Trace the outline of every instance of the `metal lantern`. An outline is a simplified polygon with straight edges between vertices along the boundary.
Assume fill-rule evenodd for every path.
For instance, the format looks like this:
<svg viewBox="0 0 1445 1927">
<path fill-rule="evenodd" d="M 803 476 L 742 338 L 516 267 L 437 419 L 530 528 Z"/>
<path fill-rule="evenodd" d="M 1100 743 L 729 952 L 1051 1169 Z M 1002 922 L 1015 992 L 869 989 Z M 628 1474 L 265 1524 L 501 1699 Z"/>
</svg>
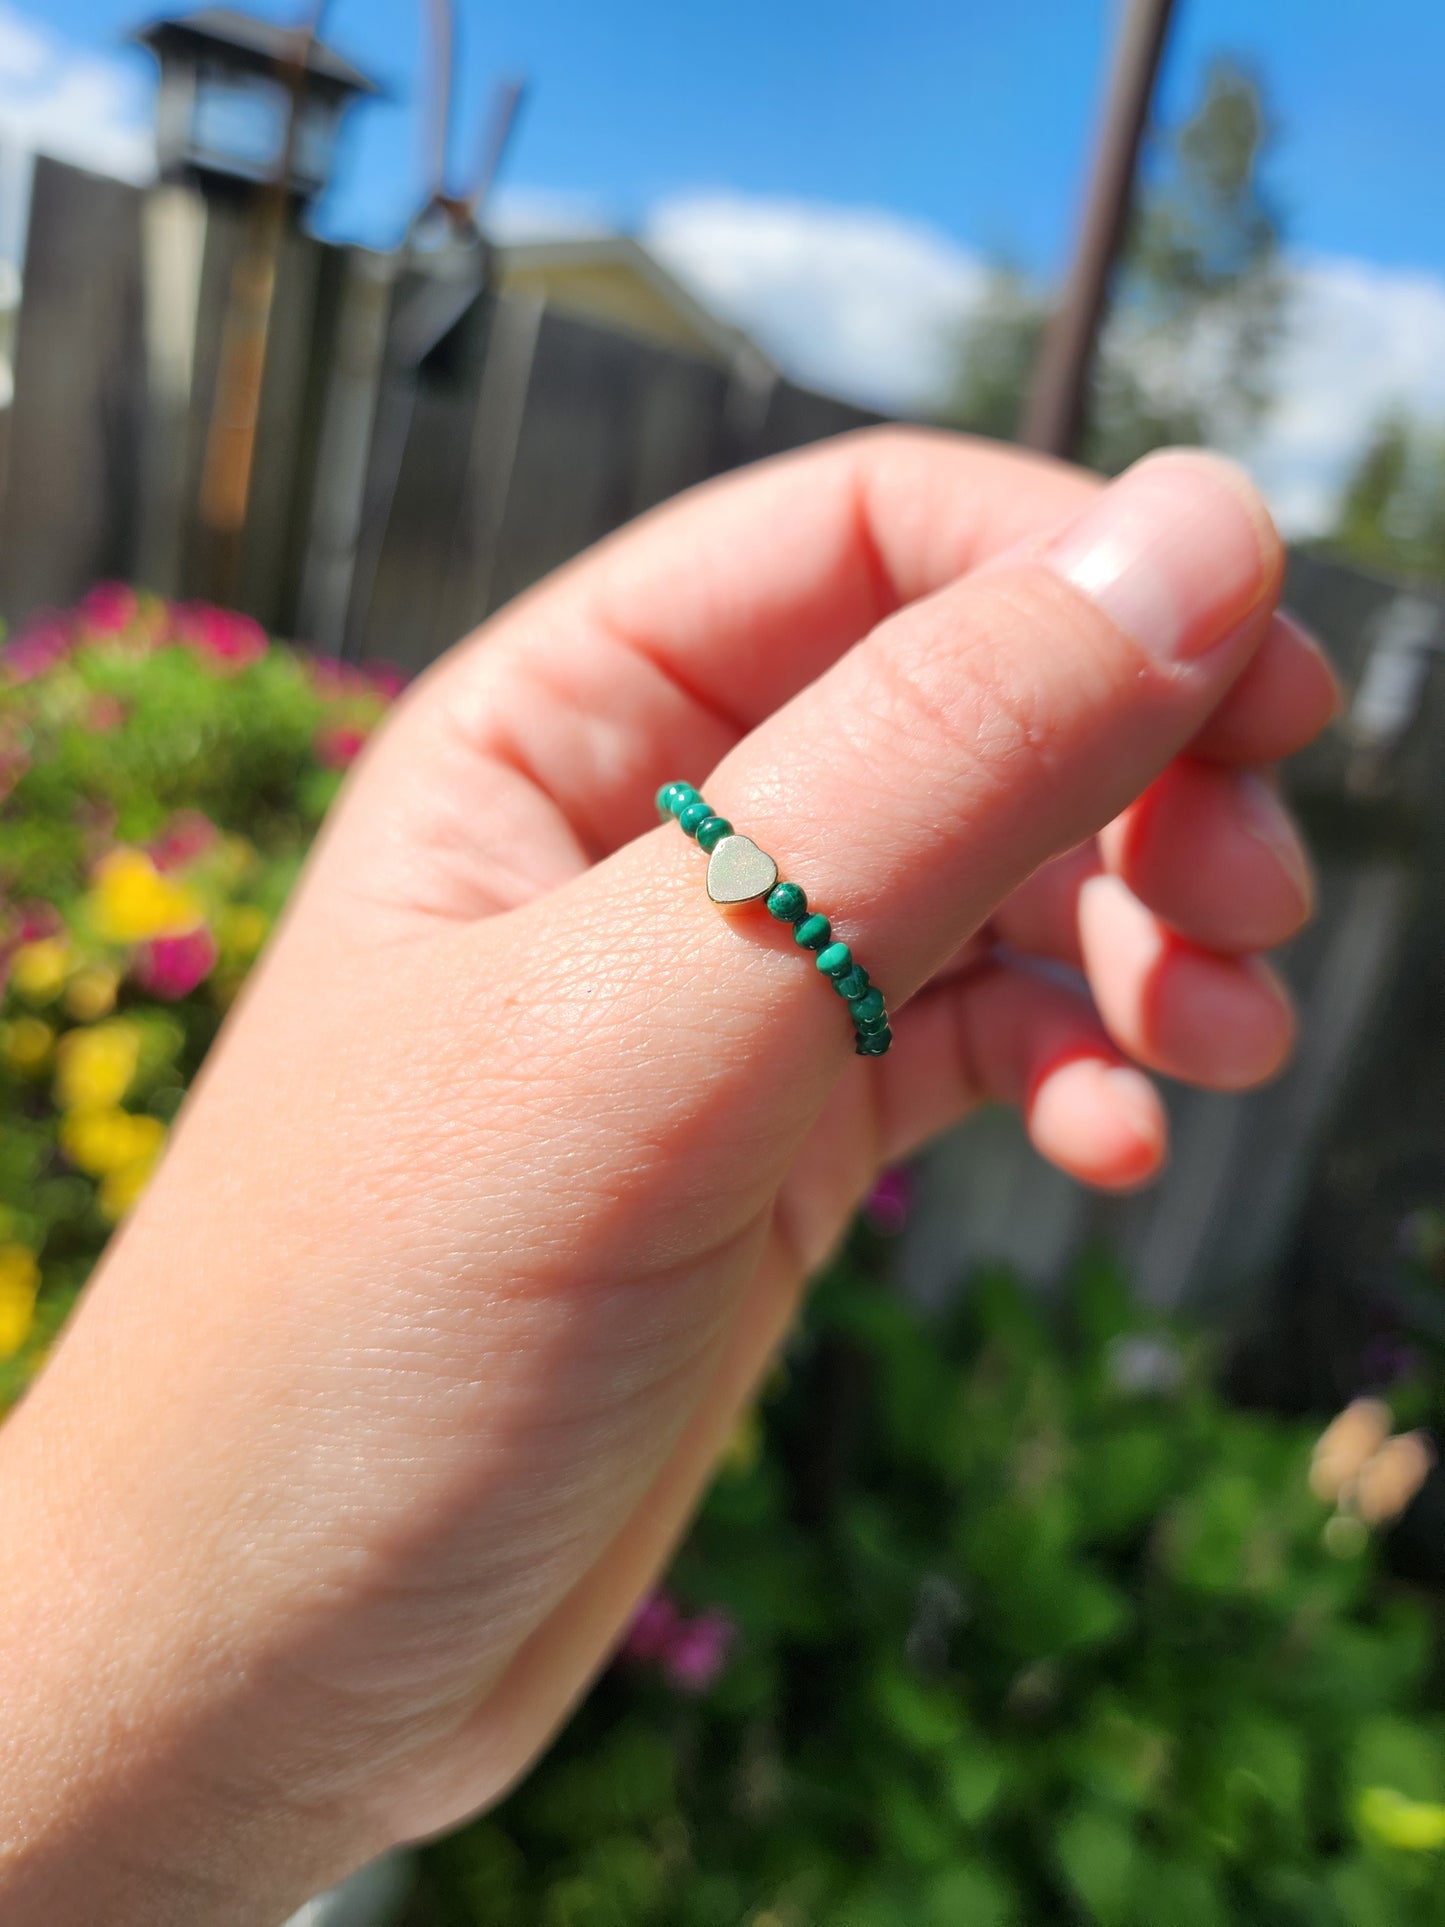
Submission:
<svg viewBox="0 0 1445 1927">
<path fill-rule="evenodd" d="M 288 151 L 287 132 L 294 99 L 296 122 L 290 141 L 287 187 L 301 201 L 313 200 L 329 179 L 339 123 L 347 105 L 359 95 L 378 92 L 373 82 L 328 46 L 295 31 L 229 8 L 208 8 L 186 16 L 160 20 L 140 31 L 136 38 L 154 53 L 161 67 L 156 120 L 158 165 L 163 179 L 251 183 L 276 181 Z"/>
</svg>

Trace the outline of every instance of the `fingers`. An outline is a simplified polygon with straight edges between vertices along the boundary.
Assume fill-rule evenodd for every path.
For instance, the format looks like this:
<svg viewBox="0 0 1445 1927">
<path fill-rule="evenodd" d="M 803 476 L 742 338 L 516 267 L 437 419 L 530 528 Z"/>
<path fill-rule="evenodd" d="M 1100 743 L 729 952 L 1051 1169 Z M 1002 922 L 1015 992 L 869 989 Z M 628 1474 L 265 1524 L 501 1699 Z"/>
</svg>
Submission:
<svg viewBox="0 0 1445 1927">
<path fill-rule="evenodd" d="M 1256 771 L 1230 770 L 1180 759 L 1096 840 L 1039 870 L 992 919 L 991 931 L 1013 949 L 1083 967 L 1114 1040 L 1153 1068 L 1206 1087 L 1240 1088 L 1276 1072 L 1292 1032 L 1278 980 L 1238 955 L 1272 947 L 1294 934 L 1310 912 L 1312 885 L 1304 849 L 1274 788 Z M 1216 1033 L 1226 1014 L 1231 1037 L 1222 1043 Z M 1092 888 L 1107 870 L 1117 888 Z M 1090 938 L 1084 941 L 1086 903 Z"/>
<path fill-rule="evenodd" d="M 1085 883 L 1080 894 L 1079 923 L 1083 960 L 1098 1008 L 1111 1037 L 1139 1063 L 1214 1090 L 1241 1090 L 1265 1080 L 1280 1069 L 1293 1043 L 1293 1017 L 1287 994 L 1273 972 L 1258 958 L 1230 958 L 1203 950 L 1171 934 L 1116 876 L 1099 875 Z"/>
<path fill-rule="evenodd" d="M 1319 644 L 1292 617 L 1278 611 L 1257 654 L 1190 745 L 1191 755 L 1223 762 L 1261 764 L 1282 761 L 1308 745 L 1339 711 L 1342 696 L 1337 676 Z"/>
<path fill-rule="evenodd" d="M 1260 642 L 1280 576 L 1280 548 L 1258 498 L 1236 471 L 1208 457 L 1173 455 L 1147 460 L 1107 490 L 1042 556 L 998 565 L 905 608 L 746 740 L 709 783 L 710 800 L 778 856 L 784 868 L 856 925 L 864 958 L 896 1000 L 918 986 L 1037 864 L 1091 835 L 1157 776 L 1220 700 Z"/>
<path fill-rule="evenodd" d="M 710 770 L 750 728 L 812 681 L 886 616 L 1021 540 L 1068 518 L 1097 492 L 1097 480 L 1035 456 L 950 434 L 892 429 L 844 437 L 712 482 L 653 512 L 564 569 L 440 663 L 413 693 L 373 756 L 372 780 L 353 796 L 341 833 L 377 858 L 397 843 L 399 864 L 414 866 L 418 844 L 471 850 L 477 879 L 461 915 L 525 901 L 650 827 L 655 788 L 679 770 Z M 540 856 L 535 877 L 519 875 L 478 844 L 477 823 L 504 821 Z M 398 810 L 399 773 L 414 768 L 419 741 L 436 786 L 411 782 Z"/>
<path fill-rule="evenodd" d="M 1104 868 L 1121 878 L 1139 900 L 1176 934 L 1217 952 L 1246 952 L 1274 948 L 1294 936 L 1312 912 L 1314 889 L 1309 859 L 1293 821 L 1270 780 L 1259 771 L 1226 769 L 1195 762 L 1180 758 L 1093 841 L 1042 867 L 1001 906 L 991 923 L 992 933 L 1013 949 L 1073 964 L 1082 963 L 1078 932 L 1079 894 L 1085 882 Z"/>
<path fill-rule="evenodd" d="M 1287 940 L 1307 921 L 1313 905 L 1313 880 L 1305 849 L 1277 792 L 1265 776 L 1254 769 L 1223 769 L 1181 758 L 1101 834 L 1100 847 L 1105 866 L 1175 932 L 1211 949 L 1240 952 L 1270 948 Z"/>
<path fill-rule="evenodd" d="M 365 852 L 381 896 L 410 897 L 422 911 L 470 917 L 529 901 L 650 826 L 650 796 L 674 772 L 712 769 L 746 731 L 821 674 L 885 616 L 1076 513 L 1098 492 L 1098 481 L 1039 458 L 950 435 L 897 429 L 846 437 L 711 483 L 648 515 L 521 600 L 425 677 L 374 750 L 367 781 L 355 787 L 332 838 Z M 1270 634 L 1262 716 L 1233 696 L 1214 754 L 1266 761 L 1290 751 L 1331 697 L 1318 653 Z M 504 832 L 482 837 L 481 822 Z"/>
<path fill-rule="evenodd" d="M 1020 1110 L 1032 1141 L 1043 1156 L 1083 1182 L 1106 1189 L 1130 1189 L 1155 1175 L 1166 1153 L 1167 1125 L 1158 1092 L 1109 1039 L 1087 997 L 1018 967 L 991 965 L 926 991 L 900 1022 L 895 1046 L 877 1067 L 880 1154 L 884 1162 L 897 1161 L 986 1101 L 1002 1101 Z"/>
</svg>

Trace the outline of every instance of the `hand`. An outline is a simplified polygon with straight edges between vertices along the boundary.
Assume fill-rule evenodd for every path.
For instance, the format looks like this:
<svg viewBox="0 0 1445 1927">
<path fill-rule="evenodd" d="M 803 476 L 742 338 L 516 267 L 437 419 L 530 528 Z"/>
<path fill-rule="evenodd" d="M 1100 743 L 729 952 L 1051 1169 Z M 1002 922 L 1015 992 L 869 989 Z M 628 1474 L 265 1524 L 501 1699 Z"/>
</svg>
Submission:
<svg viewBox="0 0 1445 1927">
<path fill-rule="evenodd" d="M 317 852 L 282 933 L 223 1034 L 149 1194 L 109 1254 L 55 1359 L 0 1438 L 0 1515 L 7 1549 L 0 1889 L 7 1923 L 90 1921 L 100 1892 L 109 1925 L 272 1920 L 382 1847 L 451 1824 L 504 1791 L 581 1693 L 669 1550 L 799 1297 L 876 1171 L 989 1098 L 1018 1104 L 1043 1155 L 1095 1185 L 1137 1184 L 1164 1156 L 1164 1114 L 1144 1069 L 1231 1089 L 1271 1075 L 1291 1041 L 1286 995 L 1255 953 L 1292 933 L 1310 907 L 1305 857 L 1260 767 L 1302 746 L 1330 716 L 1335 685 L 1313 645 L 1274 612 L 1282 553 L 1263 506 L 1240 475 L 1207 456 L 1153 458 L 1108 489 L 1060 467 L 948 437 L 892 431 L 838 442 L 711 485 L 648 518 L 528 595 L 422 680 L 365 759 Z M 688 777 L 827 911 L 899 1011 L 888 1057 L 856 1059 L 846 1013 L 778 923 L 710 905 L 698 851 L 652 805 L 666 779 Z M 1078 990 L 1031 958 L 1081 967 Z"/>
</svg>

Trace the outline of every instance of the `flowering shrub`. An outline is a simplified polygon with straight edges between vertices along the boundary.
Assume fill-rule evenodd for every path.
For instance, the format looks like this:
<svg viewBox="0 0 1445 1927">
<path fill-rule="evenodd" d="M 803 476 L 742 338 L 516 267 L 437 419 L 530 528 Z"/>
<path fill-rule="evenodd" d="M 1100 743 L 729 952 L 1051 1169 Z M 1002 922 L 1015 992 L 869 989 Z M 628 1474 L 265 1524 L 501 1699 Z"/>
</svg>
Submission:
<svg viewBox="0 0 1445 1927">
<path fill-rule="evenodd" d="M 0 651 L 0 1409 L 36 1367 L 112 1227 L 136 1201 L 163 1146 L 167 1127 L 225 1010 L 270 930 L 321 815 L 397 685 L 391 676 L 314 661 L 272 644 L 254 621 L 215 608 L 173 605 L 106 584 L 72 611 L 37 621 Z"/>
<path fill-rule="evenodd" d="M 1217 1398 L 1201 1342 L 1138 1316 L 1107 1269 L 1085 1271 L 1059 1331 L 1004 1279 L 982 1279 L 952 1320 L 928 1327 L 879 1287 L 878 1237 L 865 1228 L 817 1290 L 780 1383 L 733 1447 L 663 1593 L 644 1606 L 605 1676 L 544 1764 L 500 1810 L 425 1854 L 414 1927 L 1033 1927 L 1056 1920 L 1124 1927 L 1418 1927 L 1440 1919 L 1445 1834 L 1445 1735 L 1428 1607 L 1379 1578 L 1367 1534 L 1343 1539 L 1309 1481 L 1314 1428 L 1236 1412 Z M 720 1636 L 703 1688 L 672 1660 L 679 1632 L 705 1620 Z"/>
<path fill-rule="evenodd" d="M 1225 1407 L 1197 1342 L 1136 1316 L 1106 1271 L 1084 1277 L 1062 1334 L 1003 1282 L 983 1280 L 951 1323 L 927 1328 L 879 1286 L 881 1242 L 907 1218 L 910 1187 L 895 1173 L 876 1189 L 848 1251 L 822 1283 L 777 1384 L 738 1428 L 694 1532 L 558 1746 L 501 1809 L 425 1853 L 411 1927 L 1030 1927 L 1056 1919 L 1117 1927 L 1420 1927 L 1440 1919 L 1445 1879 L 1445 1732 L 1427 1607 L 1376 1576 L 1369 1530 L 1419 1482 L 1420 1456 L 1383 1407 L 1353 1407 L 1310 1452 L 1313 1431 Z M 0 653 L 0 1406 L 37 1366 L 111 1228 L 142 1191 L 185 1089 L 279 911 L 316 824 L 394 690 L 390 680 L 307 661 L 241 618 L 104 588 L 71 613 L 34 625 Z"/>
</svg>

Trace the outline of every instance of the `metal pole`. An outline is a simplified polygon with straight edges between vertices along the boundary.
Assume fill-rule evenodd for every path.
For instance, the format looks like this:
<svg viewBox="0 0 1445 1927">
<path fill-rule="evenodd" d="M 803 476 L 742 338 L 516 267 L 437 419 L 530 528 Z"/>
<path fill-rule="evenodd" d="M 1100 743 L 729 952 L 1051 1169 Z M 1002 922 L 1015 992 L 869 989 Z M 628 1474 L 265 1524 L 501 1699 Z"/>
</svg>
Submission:
<svg viewBox="0 0 1445 1927">
<path fill-rule="evenodd" d="M 1082 425 L 1085 398 L 1112 273 L 1121 248 L 1130 209 L 1138 155 L 1173 8 L 1173 0 L 1126 0 L 1125 13 L 1114 55 L 1106 107 L 1077 243 L 1060 306 L 1047 331 L 1028 397 L 1021 438 L 1026 446 L 1066 458 L 1075 453 Z"/>
<path fill-rule="evenodd" d="M 233 269 L 202 471 L 200 515 L 208 546 L 205 569 L 208 593 L 220 603 L 236 602 L 241 588 L 241 547 L 247 519 L 277 277 L 286 231 L 302 101 L 311 51 L 319 35 L 328 0 L 313 0 L 309 23 L 294 31 L 287 56 L 276 63 L 287 101 L 284 136 L 274 178 L 259 188 L 252 202 L 244 238 Z"/>
</svg>

